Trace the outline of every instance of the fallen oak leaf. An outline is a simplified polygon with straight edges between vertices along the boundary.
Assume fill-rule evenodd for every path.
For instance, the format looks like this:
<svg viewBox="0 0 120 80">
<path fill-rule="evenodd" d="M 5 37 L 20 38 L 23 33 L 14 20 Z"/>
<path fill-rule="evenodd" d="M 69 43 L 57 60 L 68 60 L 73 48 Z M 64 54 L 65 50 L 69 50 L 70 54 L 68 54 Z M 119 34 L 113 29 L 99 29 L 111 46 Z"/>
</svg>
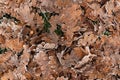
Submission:
<svg viewBox="0 0 120 80">
<path fill-rule="evenodd" d="M 0 64 L 5 62 L 12 56 L 12 52 L 10 51 L 6 52 L 4 53 L 6 54 L 0 54 Z"/>
<path fill-rule="evenodd" d="M 79 68 L 86 64 L 87 63 L 93 60 L 91 59 L 96 56 L 95 54 L 91 54 L 88 46 L 86 46 L 86 50 L 88 53 L 89 54 L 85 56 L 82 58 L 83 59 L 79 61 L 78 64 L 75 65 L 75 68 Z"/>
<path fill-rule="evenodd" d="M 0 43 L 3 44 L 5 43 L 5 37 L 2 35 L 0 35 Z"/>
<path fill-rule="evenodd" d="M 30 7 L 27 5 L 23 5 L 25 6 L 20 6 L 20 7 L 17 11 L 18 13 L 24 21 L 25 22 L 29 24 L 33 23 L 33 19 L 35 14 L 30 12 Z"/>
<path fill-rule="evenodd" d="M 11 40 L 6 40 L 5 44 L 6 46 L 7 47 L 14 51 L 18 52 L 22 50 L 23 46 L 23 42 L 21 41 L 18 40 L 20 39 L 9 39 Z"/>
</svg>

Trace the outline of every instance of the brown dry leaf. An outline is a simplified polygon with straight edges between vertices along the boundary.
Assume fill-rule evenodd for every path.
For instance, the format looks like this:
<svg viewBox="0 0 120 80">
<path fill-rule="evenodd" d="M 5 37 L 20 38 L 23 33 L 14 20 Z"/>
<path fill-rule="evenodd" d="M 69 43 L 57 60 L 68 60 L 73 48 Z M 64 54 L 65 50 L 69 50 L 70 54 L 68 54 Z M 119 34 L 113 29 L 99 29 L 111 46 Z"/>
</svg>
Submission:
<svg viewBox="0 0 120 80">
<path fill-rule="evenodd" d="M 0 3 L 5 4 L 7 4 L 11 1 L 5 0 L 0 0 Z"/>
<path fill-rule="evenodd" d="M 71 5 L 73 6 L 63 9 L 64 10 L 62 14 L 61 12 L 60 21 L 66 23 L 62 25 L 62 29 L 65 33 L 66 40 L 65 44 L 68 46 L 70 46 L 72 41 L 73 35 L 75 31 L 79 30 L 80 27 L 78 26 L 76 26 L 78 19 L 79 21 L 81 17 L 80 17 L 82 13 L 80 9 L 79 10 L 79 5 L 75 4 Z"/>
<path fill-rule="evenodd" d="M 120 10 L 120 0 L 116 0 L 118 1 L 115 1 L 115 5 L 116 3 L 115 7 L 114 12 L 119 12 Z"/>
<path fill-rule="evenodd" d="M 31 0 L 32 6 L 36 6 L 37 1 L 36 0 L 32 0 L 32 2 Z"/>
<path fill-rule="evenodd" d="M 69 53 L 63 56 L 62 56 L 62 51 L 60 55 L 59 52 L 57 56 L 59 57 L 59 59 L 61 64 L 67 67 L 70 67 L 71 65 L 75 65 L 77 61 L 78 62 L 80 60 L 87 54 L 85 50 L 80 47 L 77 47 L 73 48 L 73 49 L 69 55 Z M 63 57 L 65 58 L 63 59 L 62 57 Z"/>
<path fill-rule="evenodd" d="M 15 78 L 15 76 L 11 70 L 9 70 L 7 74 L 6 72 L 0 79 L 3 80 L 14 80 Z"/>
<path fill-rule="evenodd" d="M 97 37 L 96 35 L 95 35 L 91 32 L 87 32 L 84 34 L 84 38 L 79 40 L 78 43 L 79 45 L 83 45 L 83 46 L 92 44 L 96 41 Z"/>
<path fill-rule="evenodd" d="M 41 2 L 41 6 L 42 6 L 48 7 L 49 5 L 49 7 L 53 5 L 51 0 L 47 1 L 49 0 L 40 0 Z"/>
<path fill-rule="evenodd" d="M 75 31 L 79 30 L 81 28 L 78 26 L 73 26 L 75 27 L 69 26 L 68 25 L 69 29 L 68 27 L 65 33 L 66 42 L 65 40 L 65 42 L 66 46 L 70 46 L 73 40 L 73 36 Z M 66 26 L 67 28 L 67 25 Z"/>
<path fill-rule="evenodd" d="M 108 15 L 112 15 L 112 12 L 114 8 L 114 0 L 111 0 L 107 2 L 105 6 L 105 8 L 107 12 Z"/>
<path fill-rule="evenodd" d="M 75 68 L 79 68 L 86 64 L 87 63 L 93 60 L 91 59 L 96 56 L 96 55 L 89 53 L 89 54 L 83 57 L 82 60 L 79 61 L 75 66 Z"/>
<path fill-rule="evenodd" d="M 119 44 L 120 46 L 120 37 L 119 36 L 115 36 L 113 37 L 109 37 L 108 41 L 109 43 L 110 44 L 114 46 L 118 46 L 118 48 L 120 48 Z"/>
<path fill-rule="evenodd" d="M 0 35 L 0 43 L 3 44 L 5 43 L 5 40 L 4 36 Z"/>
<path fill-rule="evenodd" d="M 20 42 L 18 38 L 17 38 L 15 39 L 6 40 L 5 44 L 6 46 L 7 47 L 14 51 L 18 52 L 22 50 L 23 48 L 23 42 L 21 40 Z"/>
<path fill-rule="evenodd" d="M 59 36 L 55 34 L 57 33 L 53 32 L 56 30 L 57 26 L 55 25 L 60 24 L 61 26 L 59 18 L 61 17 L 59 16 L 52 16 L 50 20 L 51 25 L 49 37 L 50 37 L 51 41 L 48 42 L 52 42 L 57 44 L 59 39 Z M 48 36 L 45 36 L 42 38 L 46 37 Z"/>
<path fill-rule="evenodd" d="M 5 63 L 0 63 L 0 76 L 3 76 L 3 72 L 7 71 L 8 69 L 8 68 Z"/>
<path fill-rule="evenodd" d="M 116 14 L 116 19 L 120 24 L 120 12 L 119 12 L 117 13 Z"/>
<path fill-rule="evenodd" d="M 21 78 L 23 80 L 27 78 L 25 76 L 27 75 L 24 75 L 26 71 L 26 64 L 27 66 L 29 61 L 30 55 L 28 52 L 28 46 L 26 45 L 22 46 L 24 47 L 23 56 L 22 54 L 19 60 L 18 67 L 14 69 L 14 73 L 16 77 L 17 75 L 17 79 Z"/>
<path fill-rule="evenodd" d="M 77 59 L 81 59 L 87 54 L 85 53 L 84 53 L 83 49 L 79 47 L 75 47 L 73 50 L 74 57 L 75 56 L 79 58 Z"/>
<path fill-rule="evenodd" d="M 31 80 L 32 78 L 32 77 L 31 73 L 26 71 L 24 74 L 27 80 Z"/>
<path fill-rule="evenodd" d="M 102 8 L 100 8 L 100 4 L 94 3 L 88 6 L 91 7 L 87 9 L 86 12 L 86 16 L 90 19 L 94 21 L 95 20 L 98 18 L 98 15 L 104 15 L 104 12 Z"/>
<path fill-rule="evenodd" d="M 71 6 L 63 9 L 63 10 L 60 17 L 60 20 L 65 23 L 65 24 L 70 26 L 73 27 L 74 27 L 76 23 L 80 18 L 80 16 L 82 13 L 81 8 L 80 10 L 79 5 L 75 4 L 74 4 Z"/>
<path fill-rule="evenodd" d="M 59 77 L 58 76 L 56 80 L 67 80 L 69 79 L 63 76 Z"/>
<path fill-rule="evenodd" d="M 30 55 L 28 52 L 28 46 L 27 45 L 23 45 L 24 51 L 23 50 L 23 55 L 21 57 L 21 62 L 20 60 L 22 66 L 23 63 L 23 65 L 27 65 L 29 61 Z"/>
<path fill-rule="evenodd" d="M 25 0 L 23 0 L 16 0 L 17 5 L 18 4 L 23 3 L 21 2 Z"/>
<path fill-rule="evenodd" d="M 18 12 L 18 13 L 21 17 L 23 21 L 24 19 L 24 22 L 29 24 L 33 24 L 33 19 L 35 14 L 33 13 L 31 13 L 29 5 L 24 5 L 20 6 L 20 7 L 17 12 Z"/>
<path fill-rule="evenodd" d="M 40 14 L 36 14 L 35 16 L 37 20 L 36 22 L 39 26 L 43 24 L 41 23 L 45 22 L 43 21 L 41 16 L 38 15 Z"/>
<path fill-rule="evenodd" d="M 90 8 L 87 8 L 85 16 L 92 20 L 95 20 L 96 18 L 95 16 L 94 18 L 94 14 L 93 16 L 91 12 L 94 10 Z"/>
<path fill-rule="evenodd" d="M 56 6 L 61 7 L 65 7 L 71 4 L 71 0 L 56 0 L 56 3 L 55 1 Z"/>
<path fill-rule="evenodd" d="M 6 54 L 0 54 L 0 64 L 5 62 L 10 58 L 13 53 L 10 51 L 6 52 L 4 53 Z"/>
</svg>

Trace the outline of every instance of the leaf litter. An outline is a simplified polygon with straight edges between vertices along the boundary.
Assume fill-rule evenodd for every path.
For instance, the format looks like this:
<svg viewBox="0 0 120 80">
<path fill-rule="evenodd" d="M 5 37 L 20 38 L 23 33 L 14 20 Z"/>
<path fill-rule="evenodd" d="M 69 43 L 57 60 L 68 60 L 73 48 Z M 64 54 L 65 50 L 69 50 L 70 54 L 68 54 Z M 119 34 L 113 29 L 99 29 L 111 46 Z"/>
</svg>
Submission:
<svg viewBox="0 0 120 80">
<path fill-rule="evenodd" d="M 44 0 L 4 0 L 0 0 L 0 80 L 119 80 L 120 78 L 120 58 L 119 60 L 120 54 L 120 0 L 48 0 L 50 1 Z"/>
</svg>

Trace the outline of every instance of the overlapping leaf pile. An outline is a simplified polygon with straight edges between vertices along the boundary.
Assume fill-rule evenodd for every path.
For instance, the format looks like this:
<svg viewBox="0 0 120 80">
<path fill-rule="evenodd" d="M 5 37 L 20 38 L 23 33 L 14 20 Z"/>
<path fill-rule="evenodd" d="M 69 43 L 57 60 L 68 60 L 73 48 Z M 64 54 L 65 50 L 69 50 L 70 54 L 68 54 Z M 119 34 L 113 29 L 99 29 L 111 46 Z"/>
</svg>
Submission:
<svg viewBox="0 0 120 80">
<path fill-rule="evenodd" d="M 0 0 L 0 80 L 98 80 L 96 79 L 103 80 L 120 80 L 120 0 Z"/>
</svg>

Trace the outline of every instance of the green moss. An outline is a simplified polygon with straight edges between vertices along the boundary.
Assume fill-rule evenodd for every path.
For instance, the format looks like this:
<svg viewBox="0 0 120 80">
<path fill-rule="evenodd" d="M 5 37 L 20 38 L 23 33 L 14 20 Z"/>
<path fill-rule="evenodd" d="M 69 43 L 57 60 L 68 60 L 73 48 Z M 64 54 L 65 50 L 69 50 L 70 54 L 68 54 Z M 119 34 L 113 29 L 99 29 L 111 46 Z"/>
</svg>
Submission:
<svg viewBox="0 0 120 80">
<path fill-rule="evenodd" d="M 57 29 L 54 31 L 57 35 L 62 36 L 64 35 L 64 32 L 62 30 L 60 25 L 58 23 L 57 25 Z"/>
<path fill-rule="evenodd" d="M 49 21 L 52 15 L 53 16 L 59 15 L 59 13 L 51 12 L 53 13 L 47 12 L 42 12 L 42 11 L 38 14 L 43 17 L 41 18 L 44 20 L 44 24 L 43 31 L 48 32 L 50 32 L 49 27 L 50 29 L 51 25 Z"/>
<path fill-rule="evenodd" d="M 50 17 L 50 13 L 49 12 L 45 12 L 45 13 L 42 12 L 38 15 L 42 16 L 42 18 L 44 21 L 44 25 L 43 30 L 46 32 L 50 32 L 49 27 L 50 29 L 51 25 L 49 21 Z"/>
<path fill-rule="evenodd" d="M 111 35 L 109 34 L 111 33 L 107 30 L 105 30 L 103 34 L 107 36 Z"/>
</svg>

